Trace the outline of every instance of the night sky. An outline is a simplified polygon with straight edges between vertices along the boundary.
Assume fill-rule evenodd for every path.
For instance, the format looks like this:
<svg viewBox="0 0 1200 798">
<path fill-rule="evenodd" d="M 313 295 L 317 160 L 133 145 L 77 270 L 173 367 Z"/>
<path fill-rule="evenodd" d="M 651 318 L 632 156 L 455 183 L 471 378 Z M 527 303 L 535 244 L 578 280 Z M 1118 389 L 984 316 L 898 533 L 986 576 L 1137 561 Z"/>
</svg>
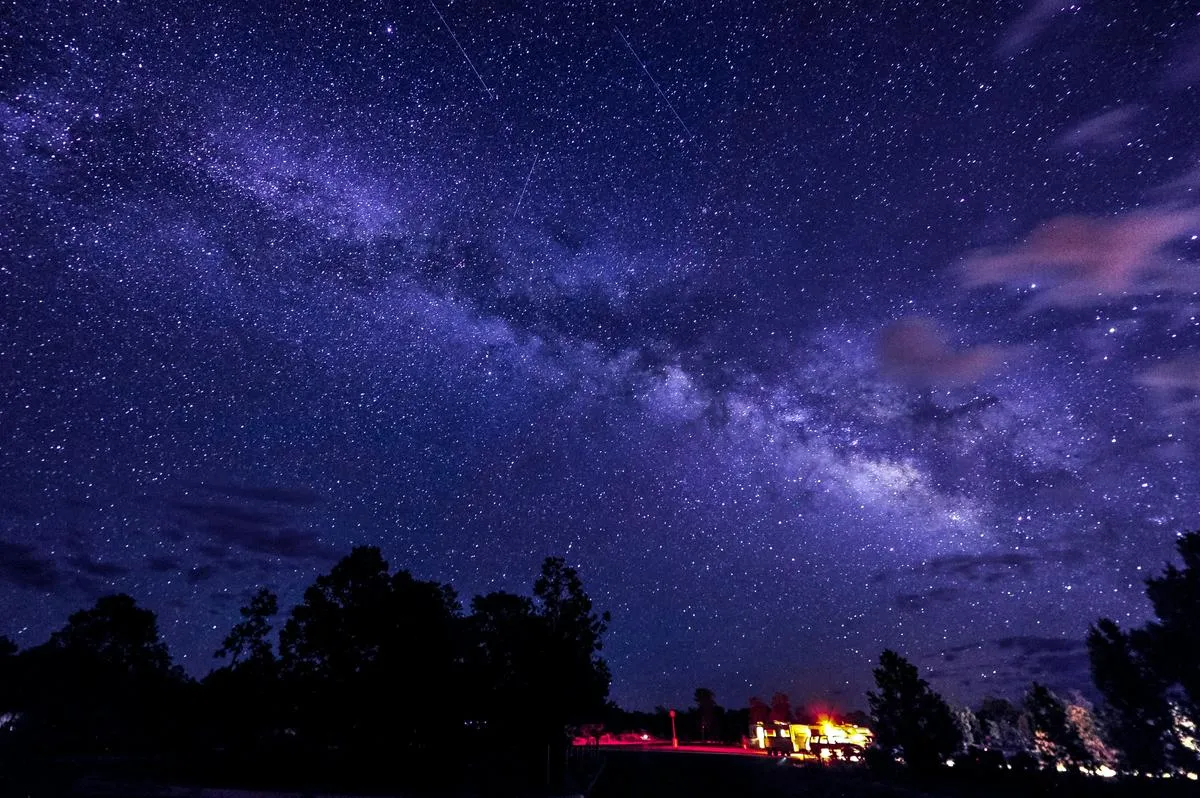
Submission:
<svg viewBox="0 0 1200 798">
<path fill-rule="evenodd" d="M 1061 688 L 1088 686 L 1084 632 L 1102 614 L 1133 624 L 1147 617 L 1142 580 L 1170 559 L 1177 534 L 1200 527 L 1200 14 L 1194 2 L 762 2 L 330 3 L 8 2 L 0 13 L 0 631 L 31 647 L 103 593 L 125 591 L 156 612 L 176 662 L 200 677 L 255 585 L 271 585 L 285 608 L 354 544 L 378 544 L 393 567 L 455 585 L 463 600 L 497 588 L 528 593 L 544 556 L 564 555 L 613 622 L 605 640 L 615 700 L 629 709 L 685 704 L 703 684 L 727 707 L 783 690 L 798 702 L 863 708 L 872 664 L 886 646 L 908 655 L 952 701 L 1016 694 L 1034 677 Z"/>
</svg>

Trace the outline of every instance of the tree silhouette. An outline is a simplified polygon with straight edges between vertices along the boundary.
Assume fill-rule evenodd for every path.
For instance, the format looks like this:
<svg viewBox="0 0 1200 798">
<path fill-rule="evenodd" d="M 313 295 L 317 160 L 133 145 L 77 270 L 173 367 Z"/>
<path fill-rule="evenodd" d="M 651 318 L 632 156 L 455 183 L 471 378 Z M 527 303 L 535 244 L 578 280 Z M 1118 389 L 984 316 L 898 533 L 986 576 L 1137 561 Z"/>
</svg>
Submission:
<svg viewBox="0 0 1200 798">
<path fill-rule="evenodd" d="M 135 676 L 167 675 L 171 667 L 170 658 L 166 645 L 159 640 L 156 615 L 151 611 L 137 607 L 135 600 L 127 594 L 116 594 L 101 597 L 92 609 L 78 611 L 70 616 L 64 628 L 52 634 L 49 644 L 52 649 L 89 661 L 93 666 L 112 674 Z"/>
<path fill-rule="evenodd" d="M 750 724 L 766 723 L 770 721 L 771 709 L 769 706 L 756 696 L 752 696 L 749 700 L 748 712 Z"/>
<path fill-rule="evenodd" d="M 1162 574 L 1146 579 L 1146 591 L 1156 619 L 1126 635 L 1112 620 L 1102 619 L 1089 631 L 1088 643 L 1093 679 L 1107 701 L 1103 713 L 1109 722 L 1111 741 L 1121 749 L 1126 768 L 1154 773 L 1168 763 L 1191 769 L 1196 766 L 1197 754 L 1182 743 L 1175 713 L 1194 719 L 1200 716 L 1200 530 L 1181 535 L 1175 544 L 1184 567 L 1169 563 Z M 1167 752 L 1161 758 L 1155 749 Z"/>
<path fill-rule="evenodd" d="M 790 700 L 787 694 L 781 692 L 777 692 L 772 695 L 770 710 L 769 721 L 776 722 L 790 723 L 792 720 L 792 714 Z"/>
<path fill-rule="evenodd" d="M 271 743 L 273 738 L 282 733 L 284 693 L 279 678 L 279 664 L 272 651 L 268 636 L 271 630 L 270 619 L 278 610 L 277 598 L 268 588 L 260 588 L 240 611 L 243 620 L 236 624 L 215 653 L 215 657 L 231 656 L 230 665 L 213 670 L 203 681 L 205 699 L 199 711 L 207 720 L 210 733 L 228 748 L 249 756 Z"/>
<path fill-rule="evenodd" d="M 296 675 L 326 680 L 331 683 L 342 683 L 371 668 L 377 661 L 389 621 L 386 615 L 391 584 L 388 567 L 378 548 L 365 546 L 356 548 L 334 566 L 329 574 L 319 576 L 303 595 L 303 602 L 294 608 L 280 634 L 280 652 L 287 668 Z"/>
<path fill-rule="evenodd" d="M 1025 712 L 1007 699 L 988 696 L 984 698 L 975 714 L 979 724 L 983 747 L 1012 752 L 1030 749 L 1033 744 L 1032 735 Z"/>
<path fill-rule="evenodd" d="M 877 689 L 867 693 L 877 741 L 885 748 L 897 748 L 901 750 L 909 767 L 920 771 L 938 767 L 959 748 L 961 740 L 952 710 L 918 673 L 917 668 L 894 651 L 885 650 L 880 657 L 880 666 L 873 671 Z"/>
<path fill-rule="evenodd" d="M 441 735 L 461 726 L 461 711 L 466 697 L 461 693 L 460 612 L 455 592 L 447 585 L 417 580 L 404 570 L 390 576 L 386 562 L 377 547 L 357 547 L 305 591 L 302 603 L 294 608 L 280 635 L 281 663 L 295 698 L 296 721 L 309 741 L 348 746 L 363 752 L 397 746 L 408 751 L 428 747 Z"/>
<path fill-rule="evenodd" d="M 576 571 L 559 558 L 546 558 L 534 584 L 532 598 L 501 592 L 475 597 L 467 624 L 469 644 L 466 659 L 471 684 L 476 686 L 479 700 L 472 705 L 472 717 L 484 721 L 488 749 L 506 752 L 502 763 L 494 763 L 494 768 L 526 768 L 526 776 L 535 771 L 540 779 L 558 777 L 569 740 L 565 733 L 568 725 L 600 720 L 613 714 L 605 703 L 611 678 L 600 652 L 609 614 L 597 615 Z"/>
<path fill-rule="evenodd" d="M 528 733 L 543 720 L 533 709 L 546 701 L 539 678 L 544 665 L 541 659 L 544 630 L 530 598 L 504 592 L 495 592 L 472 599 L 472 614 L 468 620 L 472 645 L 468 661 L 471 681 L 479 687 L 479 699 L 474 708 L 486 722 L 489 737 L 509 743 Z"/>
<path fill-rule="evenodd" d="M 1035 745 L 1044 764 L 1053 767 L 1061 764 L 1068 767 L 1076 767 L 1093 764 L 1093 759 L 1074 725 L 1069 720 L 1066 706 L 1056 695 L 1043 685 L 1033 682 L 1026 694 L 1024 704 L 1029 715 L 1031 728 L 1035 736 Z"/>
<path fill-rule="evenodd" d="M 278 612 L 278 598 L 267 588 L 263 587 L 253 596 L 248 605 L 239 609 L 243 620 L 235 625 L 214 655 L 219 658 L 230 656 L 232 666 L 236 667 L 243 656 L 252 661 L 264 661 L 272 658 L 271 646 L 267 638 L 271 630 L 270 618 Z"/>
<path fill-rule="evenodd" d="M 18 647 L 6 635 L 0 635 L 0 716 L 7 716 L 14 710 L 19 709 L 20 698 L 18 660 Z M 0 727 L 6 725 L 0 722 Z"/>
<path fill-rule="evenodd" d="M 544 560 L 533 590 L 535 603 L 546 634 L 544 660 L 549 667 L 544 685 L 552 702 L 549 711 L 556 724 L 580 720 L 603 711 L 604 702 L 608 694 L 611 678 L 607 665 L 599 653 L 602 648 L 602 636 L 610 620 L 609 612 L 597 615 L 576 571 L 558 557 L 549 557 Z"/>
<path fill-rule="evenodd" d="M 1111 619 L 1102 619 L 1088 631 L 1087 642 L 1092 677 L 1106 704 L 1103 713 L 1109 740 L 1120 752 L 1123 768 L 1139 772 L 1156 773 L 1166 768 L 1168 748 L 1174 741 L 1170 708 L 1165 696 L 1167 686 L 1142 653 L 1146 645 L 1140 646 Z"/>
<path fill-rule="evenodd" d="M 1116 752 L 1103 738 L 1103 727 L 1094 710 L 1094 705 L 1077 690 L 1072 690 L 1066 705 L 1067 720 L 1077 733 L 1091 760 L 1092 766 L 1105 766 L 1111 768 L 1119 764 Z"/>
<path fill-rule="evenodd" d="M 694 691 L 694 699 L 697 709 L 699 730 L 701 739 L 707 741 L 710 735 L 717 727 L 717 713 L 719 709 L 715 698 L 715 694 L 710 688 L 700 687 Z"/>
<path fill-rule="evenodd" d="M 21 653 L 19 667 L 30 733 L 51 749 L 78 752 L 142 752 L 160 749 L 174 740 L 182 721 L 173 710 L 186 679 L 179 669 L 172 667 L 167 647 L 159 639 L 156 616 L 152 611 L 138 607 L 134 599 L 124 593 L 101 597 L 92 608 L 72 613 L 63 629 L 54 632 L 48 642 Z"/>
<path fill-rule="evenodd" d="M 1183 569 L 1169 563 L 1161 575 L 1146 580 L 1146 593 L 1153 607 L 1156 619 L 1145 626 L 1147 645 L 1155 670 L 1164 681 L 1175 686 L 1185 713 L 1192 718 L 1200 718 L 1200 531 L 1181 536 L 1177 542 L 1177 549 L 1183 561 Z"/>
</svg>

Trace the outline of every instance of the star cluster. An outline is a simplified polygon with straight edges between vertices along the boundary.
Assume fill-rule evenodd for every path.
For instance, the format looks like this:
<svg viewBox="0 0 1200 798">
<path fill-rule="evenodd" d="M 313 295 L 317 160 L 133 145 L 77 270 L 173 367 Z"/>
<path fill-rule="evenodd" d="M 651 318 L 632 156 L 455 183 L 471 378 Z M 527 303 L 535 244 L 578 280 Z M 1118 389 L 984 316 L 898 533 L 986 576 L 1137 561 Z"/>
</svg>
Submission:
<svg viewBox="0 0 1200 798">
<path fill-rule="evenodd" d="M 701 684 L 733 707 L 755 693 L 859 707 L 878 651 L 892 646 L 931 671 L 934 685 L 959 702 L 1016 691 L 1034 677 L 1060 687 L 1087 687 L 1083 632 L 1100 615 L 1139 622 L 1146 614 L 1142 580 L 1170 557 L 1176 534 L 1196 526 L 1200 333 L 1200 155 L 1194 136 L 1200 68 L 1200 19 L 1190 3 L 1057 2 L 884 3 L 849 11 L 845 4 L 570 2 L 525 5 L 446 0 L 422 3 L 15 3 L 4 16 L 0 53 L 0 585 L 7 633 L 22 646 L 38 644 L 74 610 L 119 589 L 155 610 L 176 660 L 200 676 L 255 585 L 271 585 L 285 606 L 354 544 L 379 545 L 394 567 L 453 584 L 464 598 L 494 589 L 527 591 L 542 557 L 563 554 L 613 621 L 606 641 L 615 701 L 632 708 L 683 704 Z"/>
</svg>

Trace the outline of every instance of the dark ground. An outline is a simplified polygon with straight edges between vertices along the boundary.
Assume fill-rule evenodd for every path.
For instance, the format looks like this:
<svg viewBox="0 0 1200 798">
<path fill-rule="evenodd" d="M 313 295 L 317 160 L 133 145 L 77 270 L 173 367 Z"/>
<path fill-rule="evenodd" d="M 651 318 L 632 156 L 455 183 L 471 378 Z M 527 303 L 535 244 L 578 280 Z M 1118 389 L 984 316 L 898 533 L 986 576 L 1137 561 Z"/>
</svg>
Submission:
<svg viewBox="0 0 1200 798">
<path fill-rule="evenodd" d="M 978 795 L 982 798 L 1022 798 L 1092 796 L 1103 798 L 1173 798 L 1177 796 L 1200 796 L 1200 786 L 1196 782 L 1135 780 L 1129 781 L 1006 772 L 970 773 L 949 771 L 932 778 L 918 779 L 897 773 L 881 779 L 862 767 L 826 767 L 819 765 L 794 765 L 767 758 L 713 754 L 678 753 L 670 751 L 613 751 L 607 754 L 607 762 L 589 798 L 622 798 L 682 796 L 708 796 L 768 798 L 952 798 Z"/>
<path fill-rule="evenodd" d="M 103 766 L 64 759 L 48 769 L 36 766 L 34 779 L 12 779 L 12 768 L 0 768 L 0 796 L 18 795 L 102 798 L 314 798 L 319 795 L 430 798 L 552 798 L 587 794 L 588 798 L 701 798 L 705 796 L 771 798 L 1061 798 L 1092 796 L 1099 798 L 1169 798 L 1200 797 L 1200 783 L 1181 780 L 1110 780 L 1077 776 L 999 771 L 967 773 L 960 768 L 920 779 L 900 771 L 881 775 L 858 765 L 833 766 L 807 765 L 759 756 L 663 749 L 576 749 L 571 758 L 568 775 L 555 787 L 547 788 L 542 779 L 523 780 L 493 763 L 460 761 L 456 767 L 441 767 L 442 776 L 415 788 L 332 780 L 325 782 L 296 773 L 290 783 L 257 783 L 214 768 L 201 768 L 181 779 L 177 768 L 162 770 L 142 761 L 109 762 Z"/>
</svg>

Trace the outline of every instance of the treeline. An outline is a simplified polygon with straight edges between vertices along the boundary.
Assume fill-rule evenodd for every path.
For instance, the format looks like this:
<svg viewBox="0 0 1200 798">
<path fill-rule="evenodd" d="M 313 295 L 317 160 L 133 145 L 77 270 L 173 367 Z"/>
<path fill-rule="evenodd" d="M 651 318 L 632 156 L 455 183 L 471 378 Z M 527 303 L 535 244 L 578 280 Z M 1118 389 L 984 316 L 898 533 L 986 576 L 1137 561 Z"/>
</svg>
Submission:
<svg viewBox="0 0 1200 798">
<path fill-rule="evenodd" d="M 740 744 L 746 735 L 751 712 L 746 708 L 728 709 L 718 704 L 714 690 L 702 687 L 696 689 L 693 697 L 695 705 L 687 709 L 677 711 L 673 726 L 669 708 L 658 706 L 653 712 L 626 711 L 610 703 L 601 724 L 593 724 L 580 729 L 581 737 L 608 735 L 626 738 L 630 741 L 636 741 L 638 735 L 645 734 L 655 742 L 671 740 L 673 730 L 679 740 L 691 743 Z"/>
<path fill-rule="evenodd" d="M 1164 572 L 1146 579 L 1146 591 L 1156 619 L 1127 632 L 1111 619 L 1100 619 L 1088 631 L 1087 642 L 1092 678 L 1104 701 L 1095 711 L 1081 696 L 1067 703 L 1039 683 L 1032 684 L 1019 705 L 1000 698 L 987 698 L 978 709 L 954 711 L 919 675 L 916 667 L 893 651 L 884 651 L 874 675 L 877 689 L 868 694 L 874 731 L 882 752 L 900 754 L 911 768 L 929 770 L 953 758 L 975 767 L 994 767 L 1006 764 L 1028 769 L 1045 768 L 1148 775 L 1193 774 L 1200 769 L 1200 743 L 1195 719 L 1200 718 L 1200 531 L 1182 535 L 1176 543 L 1184 567 L 1168 564 Z"/>
<path fill-rule="evenodd" d="M 45 644 L 19 651 L 6 637 L 0 640 L 0 749 L 10 765 L 67 761 L 134 761 L 144 768 L 166 768 L 165 777 L 266 785 L 333 786 L 454 785 L 466 782 L 543 785 L 564 780 L 569 725 L 602 715 L 611 677 L 600 651 L 609 615 L 596 613 L 576 571 L 559 558 L 546 558 L 528 596 L 497 592 L 474 598 L 466 614 L 451 586 L 417 579 L 405 570 L 392 572 L 376 547 L 358 547 L 315 581 L 279 627 L 277 648 L 272 642 L 279 609 L 276 595 L 262 588 L 252 597 L 216 654 L 227 662 L 197 682 L 175 665 L 159 636 L 155 615 L 124 594 L 103 597 L 91 608 L 74 613 Z"/>
</svg>

